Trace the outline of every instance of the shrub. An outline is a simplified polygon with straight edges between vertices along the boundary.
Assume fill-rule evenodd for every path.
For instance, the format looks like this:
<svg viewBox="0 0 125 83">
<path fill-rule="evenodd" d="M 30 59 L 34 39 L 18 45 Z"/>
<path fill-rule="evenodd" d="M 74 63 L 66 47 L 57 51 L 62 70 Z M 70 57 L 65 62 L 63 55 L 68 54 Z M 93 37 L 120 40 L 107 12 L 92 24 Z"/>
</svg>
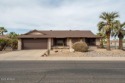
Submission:
<svg viewBox="0 0 125 83">
<path fill-rule="evenodd" d="M 7 47 L 8 46 L 12 48 L 12 50 L 13 50 L 17 49 L 18 45 L 18 40 L 16 39 L 0 39 L 0 51 L 1 51 Z"/>
<path fill-rule="evenodd" d="M 77 42 L 72 45 L 74 46 L 72 46 L 75 51 L 82 52 L 87 52 L 88 50 L 88 45 L 84 42 Z"/>
<path fill-rule="evenodd" d="M 16 39 L 9 39 L 8 43 L 8 47 L 9 45 L 12 49 L 13 50 L 17 49 L 18 45 L 18 40 Z"/>
<path fill-rule="evenodd" d="M 18 40 L 17 39 L 13 39 L 12 42 L 12 49 L 14 50 L 18 48 Z"/>
<path fill-rule="evenodd" d="M 7 45 L 7 41 L 9 40 L 5 39 L 0 39 L 0 51 L 2 51 L 5 47 Z"/>
<path fill-rule="evenodd" d="M 9 45 L 12 49 L 13 50 L 17 49 L 18 47 L 18 37 L 17 39 L 18 34 L 14 32 L 10 32 L 8 35 L 8 37 L 10 40 L 9 41 Z"/>
</svg>

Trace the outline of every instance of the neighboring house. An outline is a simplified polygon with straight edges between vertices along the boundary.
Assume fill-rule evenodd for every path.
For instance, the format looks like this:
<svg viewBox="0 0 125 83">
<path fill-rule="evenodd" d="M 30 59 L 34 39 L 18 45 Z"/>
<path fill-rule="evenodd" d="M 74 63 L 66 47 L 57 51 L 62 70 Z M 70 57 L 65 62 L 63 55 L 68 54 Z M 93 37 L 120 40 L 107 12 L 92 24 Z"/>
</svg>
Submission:
<svg viewBox="0 0 125 83">
<path fill-rule="evenodd" d="M 112 46 L 119 46 L 119 40 L 118 39 L 116 40 L 111 40 L 110 43 Z M 123 45 L 125 45 L 125 40 L 123 40 Z"/>
<path fill-rule="evenodd" d="M 3 35 L 0 35 L 0 39 L 7 39 L 7 36 Z"/>
<path fill-rule="evenodd" d="M 80 41 L 84 41 L 90 46 L 95 46 L 100 44 L 100 37 L 98 37 L 91 32 L 92 31 L 84 30 L 64 30 L 52 31 L 54 30 L 47 31 L 33 30 L 29 32 L 21 35 L 17 38 L 19 38 L 18 43 L 18 50 L 27 49 L 48 49 L 50 50 L 56 48 L 63 48 L 72 49 L 73 42 L 74 43 Z"/>
</svg>

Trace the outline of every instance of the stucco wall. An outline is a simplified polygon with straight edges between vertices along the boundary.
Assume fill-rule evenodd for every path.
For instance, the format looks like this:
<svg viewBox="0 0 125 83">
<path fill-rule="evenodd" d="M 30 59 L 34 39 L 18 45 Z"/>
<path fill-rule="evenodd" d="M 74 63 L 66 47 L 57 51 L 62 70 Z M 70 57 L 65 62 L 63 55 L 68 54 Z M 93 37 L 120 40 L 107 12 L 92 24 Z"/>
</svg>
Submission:
<svg viewBox="0 0 125 83">
<path fill-rule="evenodd" d="M 51 43 L 52 41 L 51 40 L 53 39 L 49 38 L 48 39 L 48 50 L 51 50 Z"/>
<path fill-rule="evenodd" d="M 67 46 L 71 45 L 70 44 L 70 38 L 67 38 Z"/>
<path fill-rule="evenodd" d="M 21 50 L 22 48 L 22 40 L 20 39 L 18 39 L 18 50 Z"/>
<path fill-rule="evenodd" d="M 51 47 L 54 45 L 53 40 L 53 38 L 51 38 Z"/>
<path fill-rule="evenodd" d="M 100 38 L 97 38 L 96 40 L 96 44 L 97 46 L 100 45 Z"/>
</svg>

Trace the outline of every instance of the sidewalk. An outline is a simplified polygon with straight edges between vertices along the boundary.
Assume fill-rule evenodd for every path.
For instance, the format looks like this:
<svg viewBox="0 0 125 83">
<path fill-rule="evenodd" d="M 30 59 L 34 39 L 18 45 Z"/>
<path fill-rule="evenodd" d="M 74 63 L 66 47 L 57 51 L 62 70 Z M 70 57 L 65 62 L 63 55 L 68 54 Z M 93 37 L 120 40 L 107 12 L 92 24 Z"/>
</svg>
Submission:
<svg viewBox="0 0 125 83">
<path fill-rule="evenodd" d="M 40 59 L 37 60 L 46 60 L 49 61 L 47 60 L 52 61 L 59 61 L 57 60 L 64 61 L 125 61 L 125 57 L 44 57 Z"/>
<path fill-rule="evenodd" d="M 0 61 L 20 61 L 29 60 L 27 61 L 32 60 L 45 61 L 125 61 L 125 57 L 41 57 L 39 58 L 24 58 L 26 59 L 22 58 L 18 58 L 12 59 L 13 58 L 4 59 L 0 59 Z"/>
</svg>

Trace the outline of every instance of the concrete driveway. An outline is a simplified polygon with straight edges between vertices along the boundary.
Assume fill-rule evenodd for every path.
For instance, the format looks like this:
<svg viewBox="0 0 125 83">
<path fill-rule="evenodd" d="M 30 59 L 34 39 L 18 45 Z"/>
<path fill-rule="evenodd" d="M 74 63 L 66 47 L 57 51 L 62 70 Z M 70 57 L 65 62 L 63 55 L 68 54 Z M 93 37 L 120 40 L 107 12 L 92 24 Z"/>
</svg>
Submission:
<svg viewBox="0 0 125 83">
<path fill-rule="evenodd" d="M 0 54 L 0 60 L 36 60 L 42 57 L 40 56 L 42 55 L 47 51 L 45 50 L 22 50 L 20 51 L 13 51 Z"/>
</svg>

